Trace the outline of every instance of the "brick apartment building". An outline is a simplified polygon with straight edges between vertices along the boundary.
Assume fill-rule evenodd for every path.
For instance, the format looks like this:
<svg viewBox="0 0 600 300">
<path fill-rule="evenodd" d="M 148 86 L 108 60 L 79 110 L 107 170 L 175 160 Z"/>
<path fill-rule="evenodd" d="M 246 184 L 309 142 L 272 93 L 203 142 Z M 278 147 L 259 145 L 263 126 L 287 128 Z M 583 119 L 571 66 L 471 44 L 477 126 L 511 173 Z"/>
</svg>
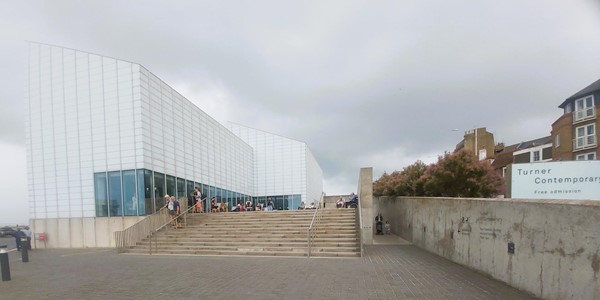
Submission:
<svg viewBox="0 0 600 300">
<path fill-rule="evenodd" d="M 598 135 L 597 130 L 600 125 L 600 121 L 598 117 L 600 102 L 600 79 L 599 79 L 562 102 L 559 106 L 563 111 L 563 115 L 558 118 L 552 125 L 551 135 L 553 143 L 553 152 L 552 161 L 579 160 L 597 160 L 600 155 L 598 148 Z"/>
</svg>

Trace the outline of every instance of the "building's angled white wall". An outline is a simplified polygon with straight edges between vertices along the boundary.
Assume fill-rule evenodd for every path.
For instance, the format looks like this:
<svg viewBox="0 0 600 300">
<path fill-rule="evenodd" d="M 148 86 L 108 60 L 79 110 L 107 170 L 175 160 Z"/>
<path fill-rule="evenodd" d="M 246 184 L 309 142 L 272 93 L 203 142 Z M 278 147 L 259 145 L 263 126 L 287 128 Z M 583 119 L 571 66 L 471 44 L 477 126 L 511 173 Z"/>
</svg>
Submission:
<svg viewBox="0 0 600 300">
<path fill-rule="evenodd" d="M 138 78 L 139 67 L 131 63 L 69 49 L 34 43 L 29 43 L 28 78 L 29 82 L 26 94 L 26 139 L 28 155 L 30 218 L 66 218 L 95 216 L 93 177 L 95 171 L 135 168 L 136 127 L 139 131 L 139 107 L 134 100 L 134 95 L 140 93 L 133 87 Z"/>
<path fill-rule="evenodd" d="M 307 195 L 308 203 L 315 201 L 319 201 L 321 197 L 323 190 L 323 175 L 322 170 L 314 156 L 308 147 L 306 147 L 306 161 Z"/>
<path fill-rule="evenodd" d="M 254 196 L 290 195 L 298 194 L 302 196 L 302 201 L 308 201 L 319 200 L 322 189 L 322 172 L 316 160 L 305 143 L 231 122 L 227 125 L 233 133 L 240 137 L 254 148 Z"/>
<path fill-rule="evenodd" d="M 145 68 L 141 67 L 141 84 L 143 159 L 144 168 L 167 174 L 249 195 L 252 195 L 253 183 L 253 148 L 177 92 Z"/>
</svg>

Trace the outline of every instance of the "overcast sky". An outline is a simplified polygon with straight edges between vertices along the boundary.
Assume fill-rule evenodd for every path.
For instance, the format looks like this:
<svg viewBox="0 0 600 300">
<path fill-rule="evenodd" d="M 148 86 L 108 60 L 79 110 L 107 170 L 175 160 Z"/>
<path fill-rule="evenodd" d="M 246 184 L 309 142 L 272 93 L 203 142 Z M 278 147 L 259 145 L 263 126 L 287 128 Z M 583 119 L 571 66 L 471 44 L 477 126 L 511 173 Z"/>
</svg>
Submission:
<svg viewBox="0 0 600 300">
<path fill-rule="evenodd" d="M 231 121 L 306 142 L 319 162 L 324 174 L 324 191 L 330 195 L 355 191 L 360 167 L 373 167 L 375 179 L 385 171 L 399 170 L 417 160 L 433 162 L 438 154 L 451 150 L 462 139 L 463 131 L 477 127 L 486 127 L 495 134 L 496 141 L 512 144 L 549 135 L 552 123 L 563 113 L 557 107 L 563 100 L 600 78 L 600 0 L 412 1 L 171 1 L 153 4 L 149 1 L 11 1 L 4 4 L 0 13 L 0 104 L 3 113 L 0 119 L 0 189 L 4 194 L 0 203 L 0 223 L 27 222 L 28 212 L 24 131 L 26 40 L 57 45 L 140 63 L 221 123 Z"/>
</svg>

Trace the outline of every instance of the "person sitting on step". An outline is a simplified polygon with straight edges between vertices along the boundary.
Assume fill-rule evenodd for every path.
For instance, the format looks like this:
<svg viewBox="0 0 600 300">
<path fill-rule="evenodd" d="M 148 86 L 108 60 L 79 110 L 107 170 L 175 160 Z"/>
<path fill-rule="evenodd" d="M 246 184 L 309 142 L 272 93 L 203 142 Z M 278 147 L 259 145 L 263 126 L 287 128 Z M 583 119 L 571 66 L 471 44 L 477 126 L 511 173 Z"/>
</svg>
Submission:
<svg viewBox="0 0 600 300">
<path fill-rule="evenodd" d="M 219 208 L 219 207 L 216 202 L 216 199 L 213 197 L 211 200 L 211 212 L 215 213 L 218 212 Z"/>
</svg>

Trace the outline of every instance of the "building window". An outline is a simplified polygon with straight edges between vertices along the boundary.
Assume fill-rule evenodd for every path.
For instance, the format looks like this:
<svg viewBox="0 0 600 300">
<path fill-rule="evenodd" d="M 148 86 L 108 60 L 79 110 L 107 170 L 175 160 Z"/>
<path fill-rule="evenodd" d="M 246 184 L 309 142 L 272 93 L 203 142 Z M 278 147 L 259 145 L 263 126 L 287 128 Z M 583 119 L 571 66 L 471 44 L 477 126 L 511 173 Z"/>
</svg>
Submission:
<svg viewBox="0 0 600 300">
<path fill-rule="evenodd" d="M 143 169 L 139 169 L 137 172 L 137 186 L 139 202 L 138 205 L 139 215 L 145 215 L 149 212 L 153 212 L 152 205 L 152 196 L 153 182 L 152 171 Z"/>
<path fill-rule="evenodd" d="M 161 209 L 166 204 L 163 198 L 165 195 L 165 175 L 161 173 L 155 172 L 154 173 L 154 206 L 155 212 Z"/>
<path fill-rule="evenodd" d="M 175 196 L 177 199 L 176 190 L 176 184 L 175 177 L 170 175 L 167 175 L 166 178 L 166 194 L 167 194 L 171 196 Z"/>
<path fill-rule="evenodd" d="M 107 186 L 107 182 L 106 173 L 95 173 L 94 176 L 95 201 L 96 207 L 96 217 L 104 217 L 108 216 L 108 207 Z"/>
<path fill-rule="evenodd" d="M 595 111 L 593 97 L 592 95 L 579 99 L 575 100 L 575 110 L 573 113 L 573 122 L 583 121 L 595 117 Z"/>
<path fill-rule="evenodd" d="M 136 177 L 135 170 L 127 170 L 122 172 L 122 176 L 123 198 L 123 208 L 125 216 L 136 216 L 138 213 L 138 205 L 139 203 L 136 190 Z"/>
<path fill-rule="evenodd" d="M 115 171 L 113 172 L 108 172 L 109 209 L 110 216 L 122 216 L 123 214 L 122 196 L 121 177 L 121 171 Z"/>
<path fill-rule="evenodd" d="M 591 124 L 575 128 L 576 137 L 573 142 L 573 147 L 575 150 L 587 148 L 596 146 L 595 124 Z"/>
<path fill-rule="evenodd" d="M 550 146 L 545 148 L 544 148 L 540 151 L 542 151 L 542 161 L 545 161 L 552 160 L 552 156 L 553 150 L 552 152 L 553 148 Z"/>
<path fill-rule="evenodd" d="M 555 148 L 558 148 L 560 145 L 560 136 L 558 133 L 555 137 Z"/>
<path fill-rule="evenodd" d="M 595 160 L 596 158 L 596 153 L 594 152 L 589 152 L 591 153 L 580 154 L 576 156 L 576 160 L 584 161 L 587 160 Z"/>
<path fill-rule="evenodd" d="M 532 152 L 532 160 L 533 162 L 540 161 L 541 159 L 541 150 L 537 150 Z"/>
</svg>

